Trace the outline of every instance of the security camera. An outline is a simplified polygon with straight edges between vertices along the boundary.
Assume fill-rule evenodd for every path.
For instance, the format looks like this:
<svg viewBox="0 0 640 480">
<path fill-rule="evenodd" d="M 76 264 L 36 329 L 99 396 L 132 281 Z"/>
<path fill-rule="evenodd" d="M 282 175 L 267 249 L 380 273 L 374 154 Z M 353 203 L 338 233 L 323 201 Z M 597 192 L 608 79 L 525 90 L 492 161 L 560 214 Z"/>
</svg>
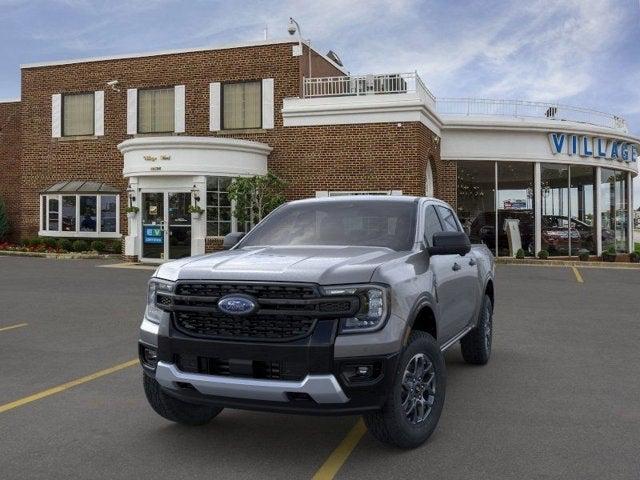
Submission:
<svg viewBox="0 0 640 480">
<path fill-rule="evenodd" d="M 110 80 L 112 81 L 108 81 L 107 84 L 113 90 L 117 92 L 121 91 L 120 90 L 117 86 L 119 83 L 119 81 L 117 80 Z"/>
<path fill-rule="evenodd" d="M 297 29 L 292 18 L 290 18 L 288 28 L 288 32 L 290 35 L 294 35 L 296 33 Z"/>
</svg>

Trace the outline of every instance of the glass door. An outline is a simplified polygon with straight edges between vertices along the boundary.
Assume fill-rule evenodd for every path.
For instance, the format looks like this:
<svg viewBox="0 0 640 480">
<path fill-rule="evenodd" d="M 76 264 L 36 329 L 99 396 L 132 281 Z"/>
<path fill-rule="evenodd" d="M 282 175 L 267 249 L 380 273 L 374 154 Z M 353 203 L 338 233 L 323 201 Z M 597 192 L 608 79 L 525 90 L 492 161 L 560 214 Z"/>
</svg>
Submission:
<svg viewBox="0 0 640 480">
<path fill-rule="evenodd" d="M 188 210 L 191 203 L 191 193 L 183 192 L 177 192 L 175 193 L 168 193 L 168 251 L 167 259 L 176 259 L 191 256 L 191 215 Z"/>
<path fill-rule="evenodd" d="M 161 192 L 155 192 L 151 193 L 142 193 L 142 253 L 141 257 L 145 259 L 162 260 L 166 258 L 165 253 L 165 194 Z"/>
</svg>

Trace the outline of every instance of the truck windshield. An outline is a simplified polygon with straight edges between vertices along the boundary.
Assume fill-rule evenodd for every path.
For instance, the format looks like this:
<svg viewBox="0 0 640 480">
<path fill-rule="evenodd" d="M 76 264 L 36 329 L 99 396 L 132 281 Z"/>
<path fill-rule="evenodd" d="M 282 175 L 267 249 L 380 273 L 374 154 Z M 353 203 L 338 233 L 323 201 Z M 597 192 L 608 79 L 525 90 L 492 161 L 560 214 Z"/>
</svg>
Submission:
<svg viewBox="0 0 640 480">
<path fill-rule="evenodd" d="M 402 201 L 337 201 L 291 204 L 278 209 L 244 238 L 239 247 L 260 246 L 301 246 L 310 245 L 355 246 L 373 246 L 390 248 L 398 251 L 411 250 L 414 239 L 415 214 L 417 206 L 414 202 Z"/>
</svg>

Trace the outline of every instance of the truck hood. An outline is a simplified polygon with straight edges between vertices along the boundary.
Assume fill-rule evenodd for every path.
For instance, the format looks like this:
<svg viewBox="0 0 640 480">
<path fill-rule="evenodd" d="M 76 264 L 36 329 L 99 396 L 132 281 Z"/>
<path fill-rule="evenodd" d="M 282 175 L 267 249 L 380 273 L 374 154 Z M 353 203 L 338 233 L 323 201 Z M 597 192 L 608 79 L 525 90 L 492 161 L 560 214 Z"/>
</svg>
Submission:
<svg viewBox="0 0 640 480">
<path fill-rule="evenodd" d="M 269 247 L 249 248 L 220 252 L 208 255 L 183 259 L 162 264 L 154 276 L 168 280 L 210 280 L 300 282 L 316 283 L 325 285 L 353 283 L 366 283 L 370 281 L 375 270 L 381 264 L 404 256 L 408 252 L 399 252 L 383 247 L 326 246 L 318 247 Z"/>
</svg>

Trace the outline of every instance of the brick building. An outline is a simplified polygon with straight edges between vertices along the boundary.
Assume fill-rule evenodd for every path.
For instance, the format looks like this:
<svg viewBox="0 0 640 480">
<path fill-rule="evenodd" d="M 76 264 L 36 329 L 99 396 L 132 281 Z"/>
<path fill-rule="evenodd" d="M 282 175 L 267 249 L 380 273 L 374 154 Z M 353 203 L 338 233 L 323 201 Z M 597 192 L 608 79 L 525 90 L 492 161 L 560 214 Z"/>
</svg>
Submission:
<svg viewBox="0 0 640 480">
<path fill-rule="evenodd" d="M 530 253 L 551 246 L 560 254 L 583 247 L 598 253 L 612 243 L 619 251 L 627 251 L 631 242 L 631 179 L 637 172 L 637 139 L 628 135 L 623 119 L 605 114 L 582 119 L 585 110 L 554 105 L 446 99 L 436 99 L 415 73 L 353 76 L 335 60 L 290 40 L 221 47 L 32 64 L 21 67 L 21 101 L 0 103 L 0 194 L 6 201 L 15 239 L 37 235 L 76 238 L 123 238 L 125 256 L 151 262 L 214 250 L 224 234 L 239 229 L 225 191 L 232 177 L 265 174 L 268 169 L 287 181 L 286 194 L 289 199 L 351 193 L 435 195 L 456 207 L 471 237 L 489 244 L 500 255 L 512 254 L 516 243 L 503 232 L 507 220 L 518 222 L 518 243 Z M 186 208 L 195 203 L 206 211 L 205 215 L 189 215 Z M 126 206 L 138 207 L 139 212 L 125 213 Z M 548 232 L 560 230 L 559 241 Z M 521 111 L 504 111 L 514 105 Z"/>
</svg>

